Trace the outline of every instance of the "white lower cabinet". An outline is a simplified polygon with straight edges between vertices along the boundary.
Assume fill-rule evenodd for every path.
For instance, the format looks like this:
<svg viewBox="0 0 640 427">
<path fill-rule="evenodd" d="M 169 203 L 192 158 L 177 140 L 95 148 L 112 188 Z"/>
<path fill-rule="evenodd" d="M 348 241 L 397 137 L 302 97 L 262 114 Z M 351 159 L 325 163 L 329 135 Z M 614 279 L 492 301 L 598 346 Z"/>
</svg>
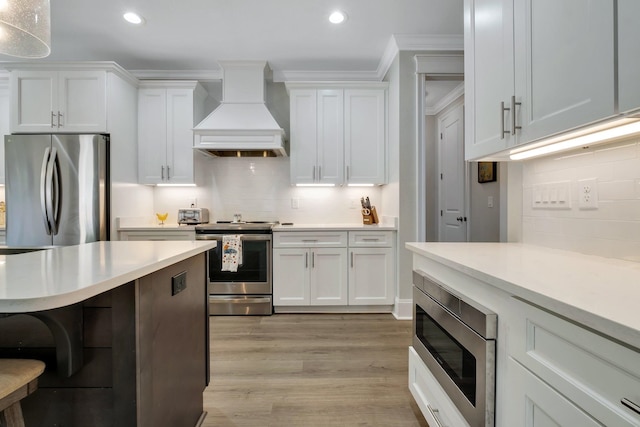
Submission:
<svg viewBox="0 0 640 427">
<path fill-rule="evenodd" d="M 349 305 L 384 305 L 393 304 L 395 298 L 393 282 L 394 270 L 394 254 L 392 248 L 361 247 L 349 248 L 350 256 L 349 281 Z"/>
<path fill-rule="evenodd" d="M 507 406 L 521 409 L 510 416 L 513 422 L 507 425 L 545 426 L 550 425 L 568 426 L 620 426 L 625 427 L 640 426 L 640 414 L 626 406 L 623 402 L 640 409 L 640 368 L 638 364 L 639 350 L 626 347 L 548 312 L 514 298 L 513 307 L 519 314 L 512 325 L 512 334 L 507 339 L 509 356 L 526 368 L 526 375 L 520 373 L 517 368 L 510 383 L 523 385 L 512 389 L 508 397 L 515 400 Z M 530 425 L 524 422 L 532 417 L 531 411 L 546 413 L 556 424 L 535 423 Z M 548 398 L 549 390 L 553 390 L 561 398 Z M 535 380 L 546 385 L 546 391 L 540 386 L 533 386 Z M 511 379 L 512 370 L 510 365 L 508 374 Z M 585 419 L 580 415 L 586 412 Z"/>
<path fill-rule="evenodd" d="M 273 290 L 274 306 L 388 306 L 394 304 L 395 294 L 395 256 L 393 239 L 396 234 L 392 231 L 332 231 L 322 232 L 274 232 Z"/>
<path fill-rule="evenodd" d="M 274 269 L 273 274 L 274 284 L 273 295 L 275 305 L 347 305 L 347 297 L 346 248 L 317 248 L 311 249 L 300 248 L 296 249 L 274 249 Z"/>
<path fill-rule="evenodd" d="M 563 426 L 570 427 L 602 427 L 602 424 L 596 421 L 587 413 L 560 394 L 539 378 L 527 370 L 517 362 L 510 358 L 508 369 L 510 379 L 510 391 L 511 401 L 507 408 L 506 426 L 546 427 Z"/>
</svg>

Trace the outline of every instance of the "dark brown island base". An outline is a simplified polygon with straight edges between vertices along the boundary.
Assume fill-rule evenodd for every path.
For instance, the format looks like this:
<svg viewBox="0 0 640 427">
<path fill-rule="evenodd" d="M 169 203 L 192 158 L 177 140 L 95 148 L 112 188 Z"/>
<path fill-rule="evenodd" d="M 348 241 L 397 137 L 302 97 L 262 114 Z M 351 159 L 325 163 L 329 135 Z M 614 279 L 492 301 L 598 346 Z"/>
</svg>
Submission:
<svg viewBox="0 0 640 427">
<path fill-rule="evenodd" d="M 209 381 L 209 340 L 206 286 L 206 250 L 213 246 L 209 243 L 184 242 L 184 247 L 176 247 L 175 242 L 104 242 L 19 255 L 8 255 L 0 266 L 0 281 L 0 358 L 30 358 L 44 361 L 47 367 L 39 379 L 37 391 L 21 401 L 26 426 L 56 426 L 97 427 L 116 426 L 191 427 L 200 425 L 206 415 L 203 411 L 203 392 Z M 55 299 L 54 307 L 30 311 L 29 305 L 42 306 L 39 302 L 29 304 L 29 295 L 19 295 L 6 280 L 17 279 L 15 272 L 22 264 L 49 274 L 42 284 L 46 298 Z M 46 287 L 56 278 L 65 279 L 69 271 L 57 271 L 53 264 L 83 253 L 82 260 L 66 262 L 63 270 L 78 268 L 75 285 L 63 286 L 48 292 Z M 83 277 L 92 282 L 92 286 L 81 286 Z M 83 298 L 68 305 L 55 306 L 79 298 Z M 95 289 L 110 288 L 91 296 Z M 115 285 L 119 277 L 123 279 L 120 285 Z M 26 292 L 37 292 L 36 286 Z M 94 273 L 85 273 L 92 267 Z"/>
</svg>

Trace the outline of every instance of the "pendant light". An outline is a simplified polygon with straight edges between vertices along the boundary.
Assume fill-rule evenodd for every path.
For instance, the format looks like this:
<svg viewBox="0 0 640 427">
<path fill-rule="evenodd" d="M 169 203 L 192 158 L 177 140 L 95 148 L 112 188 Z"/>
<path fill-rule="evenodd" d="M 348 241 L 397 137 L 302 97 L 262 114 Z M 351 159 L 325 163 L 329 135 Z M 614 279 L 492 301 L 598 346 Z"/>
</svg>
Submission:
<svg viewBox="0 0 640 427">
<path fill-rule="evenodd" d="M 51 53 L 50 42 L 51 37 L 50 24 L 50 0 L 0 0 L 0 53 L 23 58 L 45 58 Z"/>
</svg>

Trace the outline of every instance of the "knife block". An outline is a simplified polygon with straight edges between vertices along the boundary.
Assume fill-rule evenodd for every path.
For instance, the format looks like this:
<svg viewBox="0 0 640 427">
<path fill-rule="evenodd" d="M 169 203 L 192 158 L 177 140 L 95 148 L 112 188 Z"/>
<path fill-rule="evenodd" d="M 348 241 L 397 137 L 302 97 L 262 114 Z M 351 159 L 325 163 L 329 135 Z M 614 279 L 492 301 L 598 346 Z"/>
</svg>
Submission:
<svg viewBox="0 0 640 427">
<path fill-rule="evenodd" d="M 378 224 L 379 222 L 377 212 L 375 206 L 372 206 L 371 209 L 362 209 L 363 220 L 363 224 L 368 225 L 374 224 Z"/>
</svg>

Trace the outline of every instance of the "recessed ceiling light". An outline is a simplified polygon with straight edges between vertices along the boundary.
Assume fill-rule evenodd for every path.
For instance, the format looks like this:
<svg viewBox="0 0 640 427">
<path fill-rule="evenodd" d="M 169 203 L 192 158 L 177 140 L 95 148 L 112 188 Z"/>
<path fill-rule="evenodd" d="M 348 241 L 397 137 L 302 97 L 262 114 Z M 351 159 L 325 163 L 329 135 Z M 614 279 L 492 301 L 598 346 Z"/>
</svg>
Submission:
<svg viewBox="0 0 640 427">
<path fill-rule="evenodd" d="M 132 12 L 128 12 L 123 15 L 123 18 L 128 22 L 134 24 L 141 24 L 145 21 L 144 20 L 141 16 L 136 13 Z"/>
<path fill-rule="evenodd" d="M 345 21 L 347 17 L 347 16 L 344 12 L 340 11 L 334 11 L 329 17 L 329 21 L 334 24 L 339 24 Z"/>
</svg>

